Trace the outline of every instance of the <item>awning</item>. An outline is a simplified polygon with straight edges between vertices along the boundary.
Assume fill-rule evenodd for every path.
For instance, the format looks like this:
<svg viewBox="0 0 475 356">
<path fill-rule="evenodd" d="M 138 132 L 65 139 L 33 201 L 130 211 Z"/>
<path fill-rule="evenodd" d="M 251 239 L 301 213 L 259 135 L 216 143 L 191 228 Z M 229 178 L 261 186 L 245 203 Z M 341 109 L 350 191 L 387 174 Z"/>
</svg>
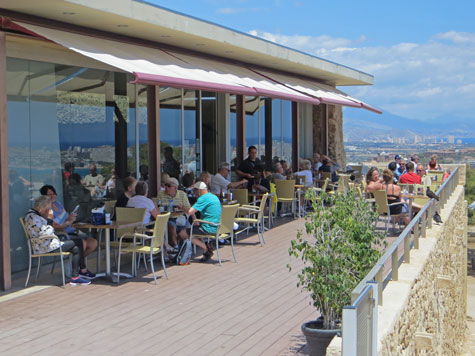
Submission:
<svg viewBox="0 0 475 356">
<path fill-rule="evenodd" d="M 321 83 L 317 83 L 304 79 L 258 70 L 253 70 L 254 72 L 259 74 L 263 77 L 285 86 L 301 93 L 309 95 L 317 99 L 322 103 L 339 105 L 359 108 L 363 108 L 380 114 L 383 112 L 371 106 L 360 100 L 350 96 L 347 94 L 333 87 Z"/>
<path fill-rule="evenodd" d="M 201 90 L 205 90 L 255 96 L 262 95 L 294 101 L 315 104 L 320 104 L 319 100 L 267 79 L 248 69 L 239 66 L 153 48 L 88 36 L 19 22 L 15 22 L 16 25 L 30 33 L 61 45 L 83 55 L 130 73 L 134 74 L 135 78 L 134 83 L 179 87 Z"/>
<path fill-rule="evenodd" d="M 134 83 L 187 88 L 192 89 L 222 92 L 253 96 L 264 96 L 317 105 L 321 103 L 333 104 L 367 109 L 379 113 L 381 111 L 330 86 L 291 76 L 273 73 L 205 58 L 149 47 L 94 37 L 15 21 L 11 26 L 17 29 L 54 42 L 76 52 L 127 72 L 132 73 L 135 77 Z"/>
</svg>

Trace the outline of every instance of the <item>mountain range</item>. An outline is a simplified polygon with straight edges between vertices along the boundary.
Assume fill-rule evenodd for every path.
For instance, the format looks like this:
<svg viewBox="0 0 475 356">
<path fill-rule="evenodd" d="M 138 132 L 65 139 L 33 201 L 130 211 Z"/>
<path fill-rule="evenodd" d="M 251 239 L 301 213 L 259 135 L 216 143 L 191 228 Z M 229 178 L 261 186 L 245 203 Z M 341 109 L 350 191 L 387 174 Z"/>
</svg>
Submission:
<svg viewBox="0 0 475 356">
<path fill-rule="evenodd" d="M 475 119 L 460 118 L 454 117 L 439 117 L 427 120 L 421 120 L 398 116 L 388 112 L 384 112 L 380 115 L 359 109 L 344 109 L 343 119 L 343 129 L 345 140 L 350 141 L 360 141 L 364 138 L 369 139 L 382 139 L 389 136 L 394 137 L 405 137 L 412 140 L 416 136 L 430 136 L 443 138 L 448 136 L 463 137 L 475 137 Z"/>
</svg>

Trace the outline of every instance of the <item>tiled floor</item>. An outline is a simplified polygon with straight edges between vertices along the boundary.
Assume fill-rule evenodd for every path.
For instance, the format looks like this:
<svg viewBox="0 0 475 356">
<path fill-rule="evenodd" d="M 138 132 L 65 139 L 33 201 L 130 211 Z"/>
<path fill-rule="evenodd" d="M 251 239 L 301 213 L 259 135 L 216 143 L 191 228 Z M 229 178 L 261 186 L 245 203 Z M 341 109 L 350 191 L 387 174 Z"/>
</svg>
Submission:
<svg viewBox="0 0 475 356">
<path fill-rule="evenodd" d="M 95 281 L 92 285 L 61 288 L 55 286 L 7 300 L 8 295 L 0 297 L 0 355 L 85 355 L 107 355 L 112 354 L 139 355 L 288 355 L 305 353 L 305 341 L 300 330 L 302 322 L 317 318 L 318 314 L 310 304 L 309 296 L 296 287 L 298 268 L 288 271 L 286 264 L 298 267 L 300 262 L 290 258 L 287 251 L 291 240 L 303 226 L 303 220 L 287 219 L 288 223 L 280 225 L 265 233 L 266 245 L 261 247 L 256 236 L 243 239 L 236 248 L 238 263 L 233 263 L 230 246 L 222 249 L 223 267 L 215 259 L 205 264 L 194 262 L 188 266 L 172 266 L 168 270 L 170 280 L 166 280 L 162 270 L 157 271 L 160 277 L 157 285 L 153 285 L 153 277 L 141 268 L 142 275 L 132 280 L 124 280 L 119 286 L 103 280 Z M 41 276 L 51 283 L 60 283 L 59 272 L 52 276 L 45 267 Z M 23 278 L 15 284 L 25 283 Z M 128 271 L 130 264 L 123 266 Z"/>
</svg>

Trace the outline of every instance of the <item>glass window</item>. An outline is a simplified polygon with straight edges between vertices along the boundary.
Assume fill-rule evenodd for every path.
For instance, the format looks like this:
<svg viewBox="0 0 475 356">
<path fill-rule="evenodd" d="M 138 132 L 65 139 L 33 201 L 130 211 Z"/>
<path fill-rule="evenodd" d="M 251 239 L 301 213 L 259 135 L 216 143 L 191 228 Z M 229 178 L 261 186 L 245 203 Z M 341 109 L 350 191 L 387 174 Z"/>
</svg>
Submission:
<svg viewBox="0 0 475 356">
<path fill-rule="evenodd" d="M 266 110 L 266 106 L 265 104 L 268 99 L 261 97 L 259 99 L 259 128 L 258 135 L 259 133 L 258 146 L 258 159 L 262 161 L 265 156 L 265 124 Z"/>
<path fill-rule="evenodd" d="M 230 150 L 231 162 L 233 162 L 232 166 L 234 169 L 234 164 L 237 154 L 236 147 L 237 149 L 237 145 L 236 124 L 237 124 L 236 119 L 236 102 L 237 98 L 236 95 L 229 95 L 230 111 Z"/>
<path fill-rule="evenodd" d="M 259 103 L 260 105 L 259 97 L 246 96 L 245 99 L 245 152 L 247 152 L 247 148 L 252 145 L 257 147 L 259 144 Z"/>
<path fill-rule="evenodd" d="M 214 92 L 209 92 L 203 91 L 201 96 L 202 116 L 202 137 L 205 138 L 202 143 L 203 155 L 202 153 L 203 163 L 203 170 L 214 174 L 217 170 L 217 118 L 217 94 Z"/>
<path fill-rule="evenodd" d="M 272 152 L 273 160 L 280 160 L 282 156 L 282 100 L 278 99 L 273 99 L 272 102 Z"/>
<path fill-rule="evenodd" d="M 282 159 L 287 161 L 290 168 L 292 165 L 292 101 L 282 100 L 282 123 L 283 131 L 282 139 L 283 137 L 282 152 Z"/>
<path fill-rule="evenodd" d="M 184 173 L 194 172 L 195 178 L 200 171 L 199 140 L 199 133 L 196 129 L 200 127 L 200 120 L 199 91 L 191 90 L 184 90 L 184 141 L 183 145 L 184 153 Z"/>
<path fill-rule="evenodd" d="M 169 176 L 180 180 L 181 173 L 182 151 L 182 89 L 168 87 L 160 88 L 160 134 L 161 152 L 162 172 L 169 174 Z"/>
</svg>

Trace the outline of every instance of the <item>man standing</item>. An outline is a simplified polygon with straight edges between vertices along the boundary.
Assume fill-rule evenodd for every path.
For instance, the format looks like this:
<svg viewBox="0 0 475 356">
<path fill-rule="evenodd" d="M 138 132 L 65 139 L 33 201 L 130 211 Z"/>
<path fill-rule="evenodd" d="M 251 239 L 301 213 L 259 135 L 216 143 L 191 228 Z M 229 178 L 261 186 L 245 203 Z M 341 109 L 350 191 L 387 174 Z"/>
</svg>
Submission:
<svg viewBox="0 0 475 356">
<path fill-rule="evenodd" d="M 173 156 L 173 148 L 169 146 L 168 146 L 164 148 L 165 163 L 164 161 L 163 170 L 164 172 L 169 174 L 169 176 L 174 178 L 179 179 L 179 178 L 181 171 L 180 164 Z"/>
<path fill-rule="evenodd" d="M 256 167 L 258 163 L 257 160 L 257 148 L 254 146 L 249 146 L 248 151 L 248 158 L 242 161 L 239 166 L 236 170 L 236 173 L 243 179 L 248 180 L 248 189 L 251 190 L 254 184 L 254 180 L 256 172 Z"/>
<path fill-rule="evenodd" d="M 197 196 L 198 200 L 192 207 L 188 209 L 188 214 L 193 215 L 198 211 L 200 212 L 201 220 L 204 220 L 218 224 L 221 218 L 221 205 L 219 199 L 213 194 L 209 192 L 205 183 L 203 182 L 197 182 L 194 186 L 195 195 Z M 213 252 L 210 246 L 206 244 L 199 238 L 194 238 L 192 242 L 203 249 L 203 256 L 199 262 L 206 262 L 213 256 Z M 211 224 L 203 223 L 193 231 L 198 235 L 215 235 L 217 231 L 217 227 Z M 195 224 L 199 224 L 196 221 Z"/>
<path fill-rule="evenodd" d="M 229 174 L 230 170 L 230 165 L 227 163 L 222 163 L 219 168 L 217 174 L 213 176 L 211 180 L 210 187 L 211 192 L 215 194 L 220 194 L 221 192 L 225 194 L 228 193 L 228 189 L 232 189 L 244 184 L 248 182 L 246 179 L 242 179 L 236 182 L 230 182 L 227 178 Z"/>
<path fill-rule="evenodd" d="M 415 173 L 414 172 L 414 163 L 412 162 L 407 162 L 406 167 L 407 173 L 401 175 L 400 180 L 399 178 L 399 183 L 406 184 L 421 184 L 421 177 Z"/>
</svg>

